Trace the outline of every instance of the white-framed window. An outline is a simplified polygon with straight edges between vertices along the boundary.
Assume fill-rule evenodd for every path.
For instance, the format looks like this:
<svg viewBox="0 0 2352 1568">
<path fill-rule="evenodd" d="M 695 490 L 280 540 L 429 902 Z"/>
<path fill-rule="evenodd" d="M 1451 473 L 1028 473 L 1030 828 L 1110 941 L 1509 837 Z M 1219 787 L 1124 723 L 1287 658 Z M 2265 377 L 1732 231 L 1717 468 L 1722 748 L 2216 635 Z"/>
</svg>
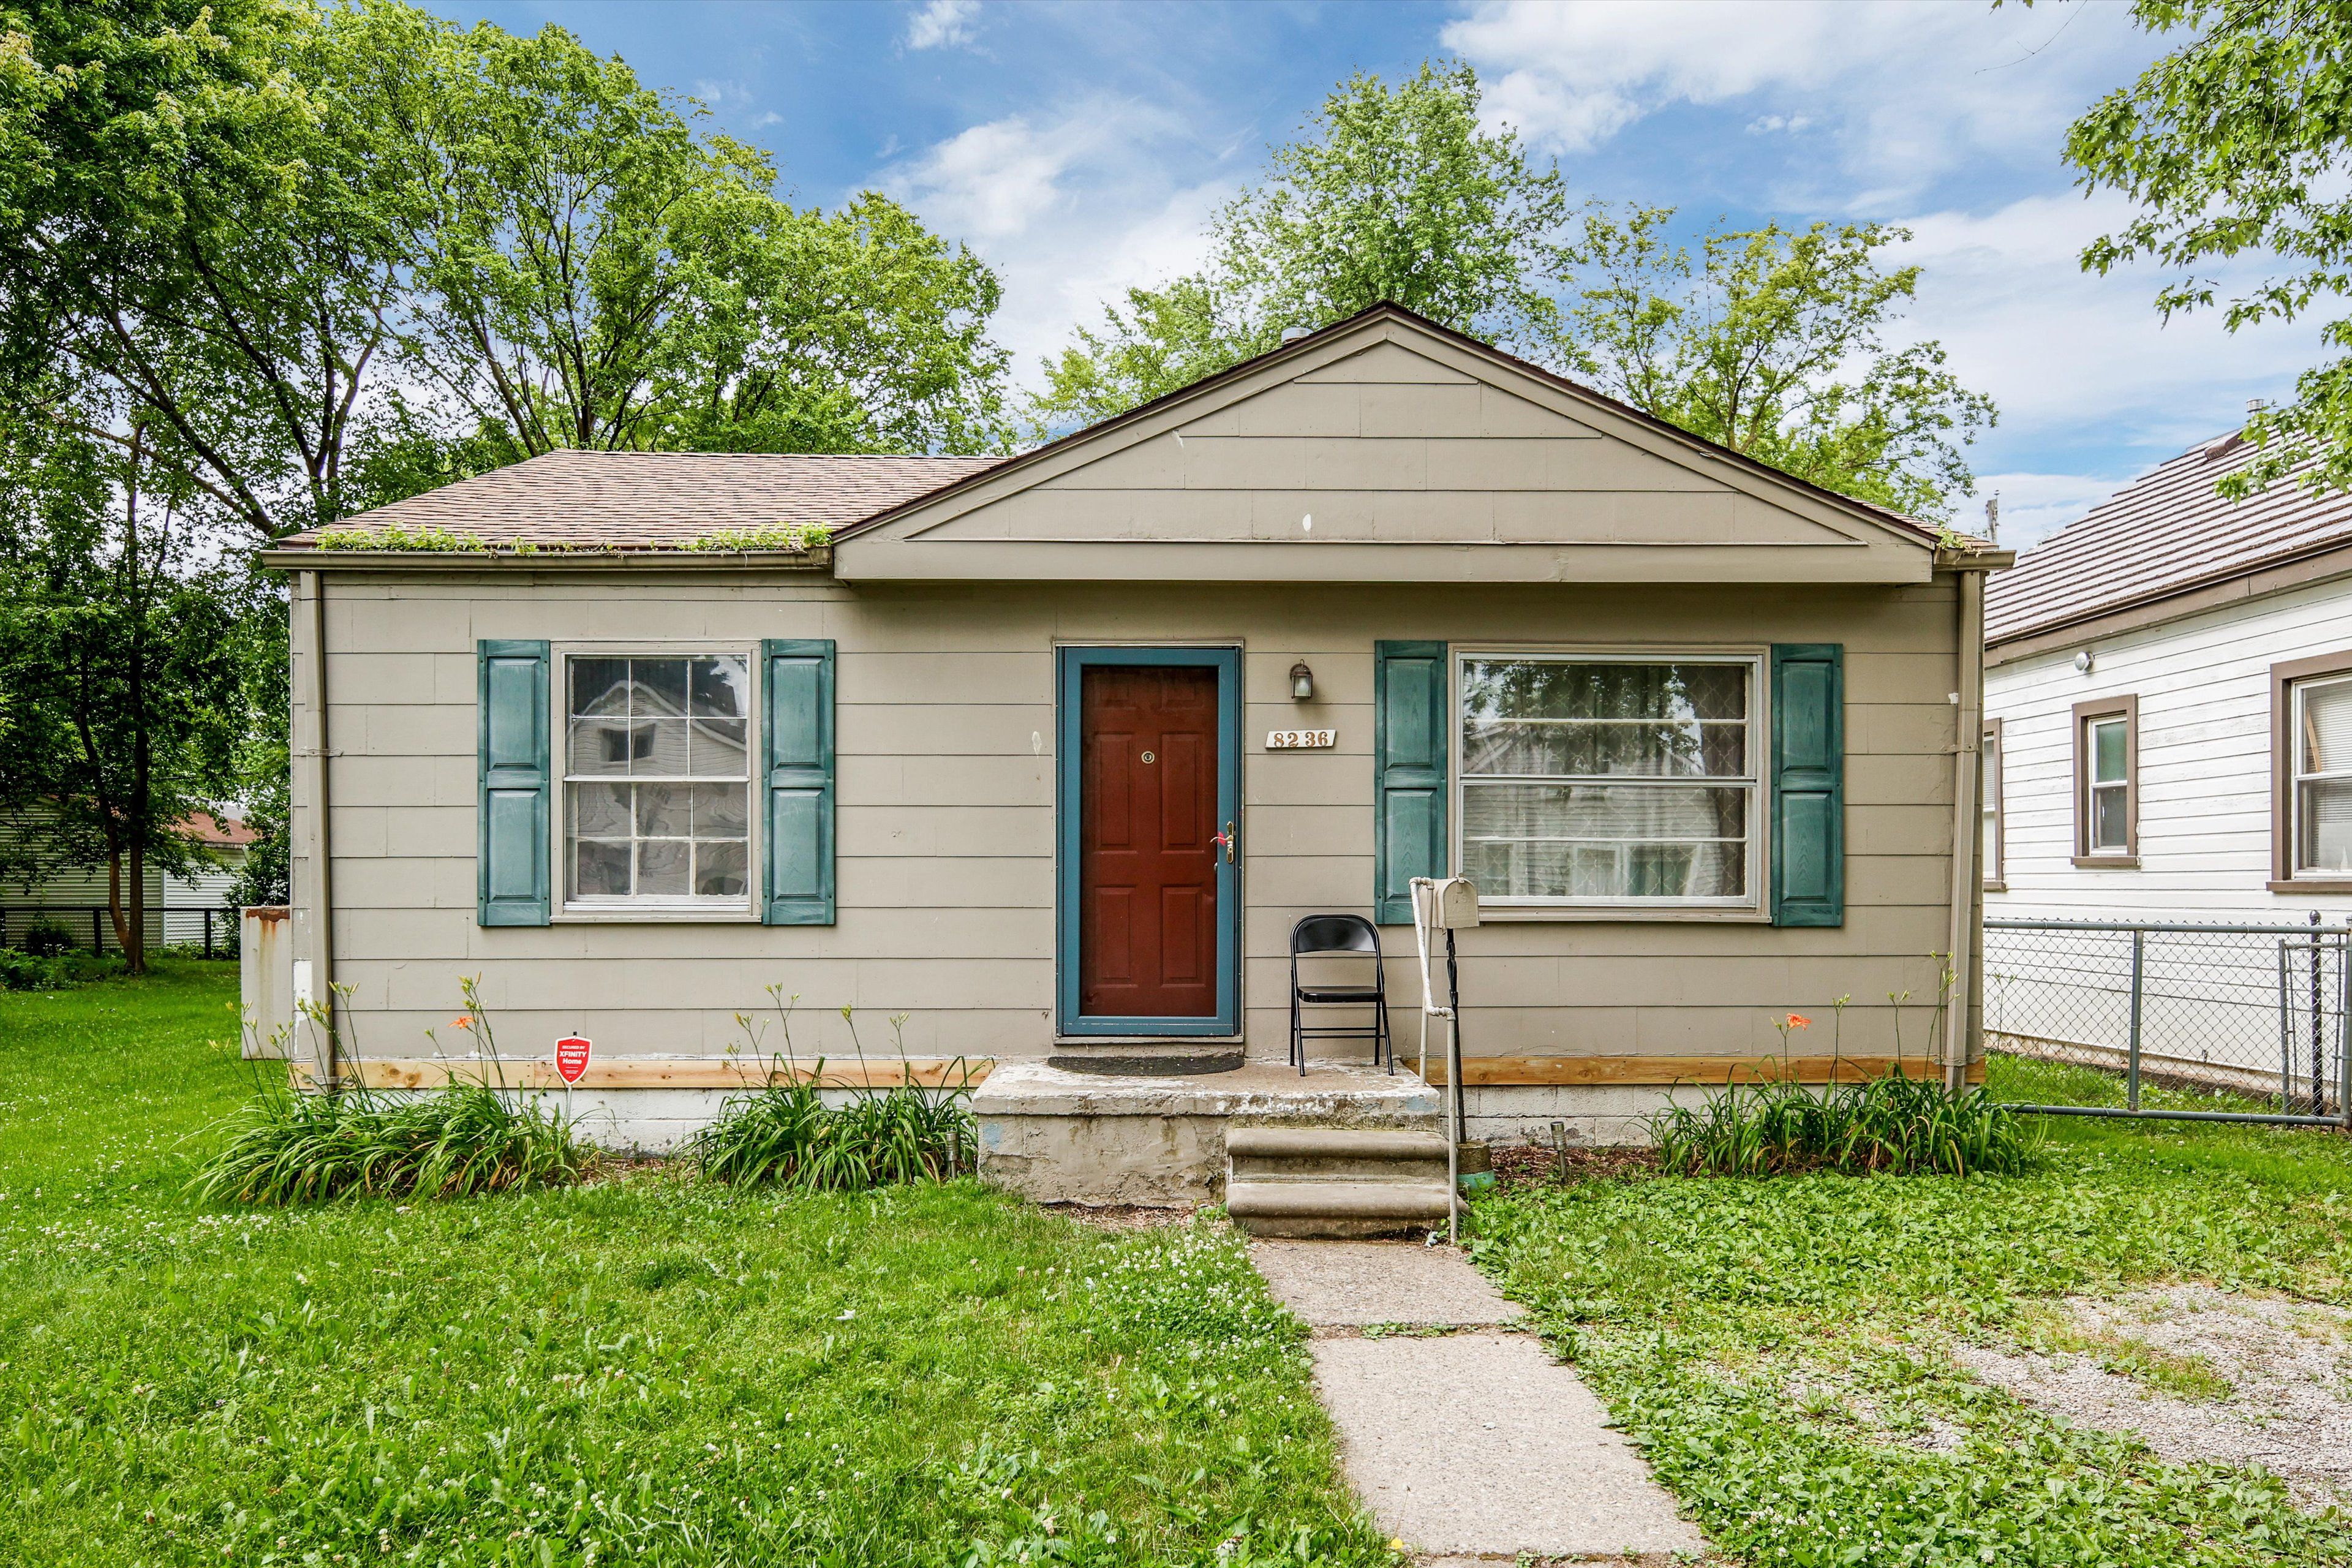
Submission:
<svg viewBox="0 0 2352 1568">
<path fill-rule="evenodd" d="M 2352 874 L 2352 673 L 2292 682 L 2289 689 L 2293 703 L 2292 810 L 2293 876 L 2340 879 Z"/>
<path fill-rule="evenodd" d="M 1456 864 L 1479 887 L 1482 904 L 1534 908 L 1668 908 L 1748 910 L 1759 907 L 1763 660 L 1758 653 L 1462 651 L 1456 661 Z"/>
<path fill-rule="evenodd" d="M 1997 888 L 2005 884 L 2003 826 L 2003 723 L 1999 719 L 1986 722 L 1980 742 L 1979 805 L 1981 820 L 1981 856 L 1984 883 Z"/>
<path fill-rule="evenodd" d="M 2124 855 L 2131 852 L 2130 815 L 2129 719 L 2119 715 L 2084 720 L 2086 853 L 2092 855 Z"/>
<path fill-rule="evenodd" d="M 668 909 L 702 911 L 751 910 L 752 654 L 749 648 L 599 650 L 564 652 L 558 676 L 562 714 L 563 824 L 559 873 L 565 908 L 575 910 Z"/>
</svg>

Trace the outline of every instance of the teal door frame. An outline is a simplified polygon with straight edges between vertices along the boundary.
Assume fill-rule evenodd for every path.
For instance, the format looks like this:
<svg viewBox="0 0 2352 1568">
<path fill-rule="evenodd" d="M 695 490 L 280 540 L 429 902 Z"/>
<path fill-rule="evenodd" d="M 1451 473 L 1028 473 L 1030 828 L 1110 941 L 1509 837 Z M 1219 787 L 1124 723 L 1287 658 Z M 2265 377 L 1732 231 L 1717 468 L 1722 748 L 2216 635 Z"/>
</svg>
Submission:
<svg viewBox="0 0 2352 1568">
<path fill-rule="evenodd" d="M 1240 855 L 1217 861 L 1217 1007 L 1213 1017 L 1087 1016 L 1080 1012 L 1080 816 L 1083 798 L 1080 688 L 1083 672 L 1089 666 L 1168 666 L 1213 668 L 1217 673 L 1219 756 L 1217 819 L 1239 826 L 1242 803 L 1242 653 L 1238 647 L 1060 647 L 1056 651 L 1057 1029 L 1063 1036 L 1234 1036 L 1240 1032 L 1242 869 Z"/>
</svg>

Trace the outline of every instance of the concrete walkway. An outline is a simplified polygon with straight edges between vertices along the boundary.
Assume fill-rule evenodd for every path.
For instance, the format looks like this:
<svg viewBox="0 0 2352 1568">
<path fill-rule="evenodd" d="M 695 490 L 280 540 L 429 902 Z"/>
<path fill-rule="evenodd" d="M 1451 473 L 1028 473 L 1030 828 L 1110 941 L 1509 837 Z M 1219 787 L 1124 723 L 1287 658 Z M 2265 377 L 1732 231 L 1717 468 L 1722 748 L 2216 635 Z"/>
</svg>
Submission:
<svg viewBox="0 0 2352 1568">
<path fill-rule="evenodd" d="M 1257 1240 L 1250 1250 L 1276 1296 L 1311 1325 L 1318 1393 L 1338 1426 L 1347 1475 L 1383 1528 L 1412 1547 L 1430 1568 L 1549 1558 L 1701 1556 L 1706 1543 L 1622 1436 L 1606 1427 L 1607 1412 L 1570 1368 L 1557 1363 L 1535 1337 L 1514 1331 L 1517 1313 L 1458 1252 L 1408 1243 Z M 1370 1325 L 1409 1325 L 1425 1331 L 1365 1336 Z"/>
</svg>

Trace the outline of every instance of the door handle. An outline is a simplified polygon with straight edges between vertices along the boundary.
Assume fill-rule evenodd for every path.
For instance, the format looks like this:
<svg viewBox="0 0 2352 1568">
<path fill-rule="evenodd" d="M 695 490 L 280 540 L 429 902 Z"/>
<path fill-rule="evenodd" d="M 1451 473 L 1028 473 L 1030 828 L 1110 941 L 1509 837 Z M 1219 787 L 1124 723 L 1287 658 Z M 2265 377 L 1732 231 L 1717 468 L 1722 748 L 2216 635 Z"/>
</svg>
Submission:
<svg viewBox="0 0 2352 1568">
<path fill-rule="evenodd" d="M 1223 833 L 1213 835 L 1212 843 L 1222 847 L 1223 851 L 1225 863 L 1229 866 L 1236 864 L 1236 847 L 1235 825 L 1228 820 Z"/>
</svg>

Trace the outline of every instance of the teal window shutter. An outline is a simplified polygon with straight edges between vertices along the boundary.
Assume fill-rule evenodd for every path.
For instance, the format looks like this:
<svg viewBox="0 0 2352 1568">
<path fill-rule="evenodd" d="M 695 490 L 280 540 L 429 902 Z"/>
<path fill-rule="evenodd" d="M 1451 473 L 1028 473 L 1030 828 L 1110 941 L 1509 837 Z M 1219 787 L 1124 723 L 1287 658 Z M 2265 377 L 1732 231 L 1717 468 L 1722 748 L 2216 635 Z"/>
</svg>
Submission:
<svg viewBox="0 0 2352 1568">
<path fill-rule="evenodd" d="M 1843 920 L 1843 649 L 1841 645 L 1775 645 L 1771 651 L 1771 913 L 1776 926 L 1842 927 Z"/>
<path fill-rule="evenodd" d="M 478 921 L 481 926 L 541 926 L 550 923 L 551 700 L 550 647 L 546 641 L 485 640 L 478 642 Z"/>
<path fill-rule="evenodd" d="M 1414 877 L 1448 875 L 1447 790 L 1450 726 L 1447 646 L 1442 642 L 1381 641 L 1375 644 L 1375 921 L 1383 924 L 1409 924 L 1413 921 L 1409 881 Z"/>
<path fill-rule="evenodd" d="M 767 640 L 762 644 L 765 697 L 763 721 L 766 842 L 762 921 L 769 924 L 831 925 L 835 920 L 834 644 L 831 640 Z"/>
</svg>

